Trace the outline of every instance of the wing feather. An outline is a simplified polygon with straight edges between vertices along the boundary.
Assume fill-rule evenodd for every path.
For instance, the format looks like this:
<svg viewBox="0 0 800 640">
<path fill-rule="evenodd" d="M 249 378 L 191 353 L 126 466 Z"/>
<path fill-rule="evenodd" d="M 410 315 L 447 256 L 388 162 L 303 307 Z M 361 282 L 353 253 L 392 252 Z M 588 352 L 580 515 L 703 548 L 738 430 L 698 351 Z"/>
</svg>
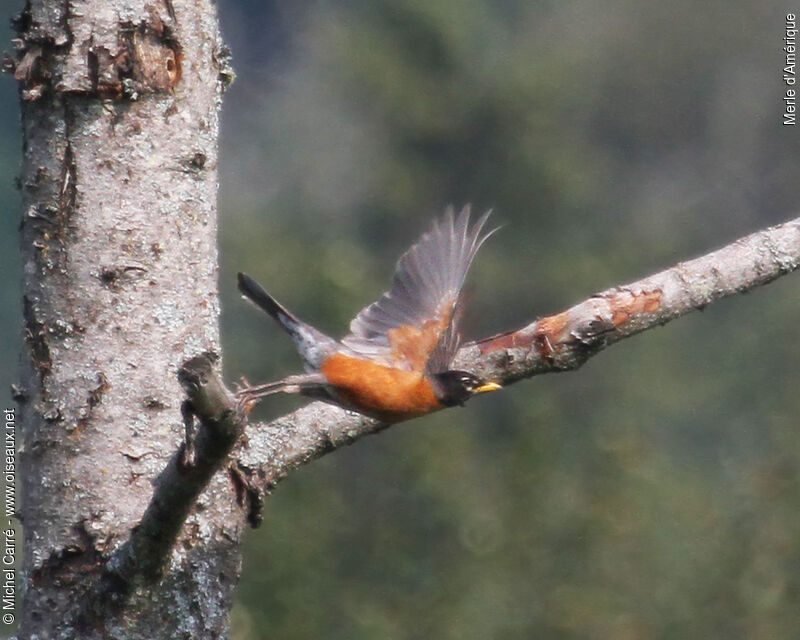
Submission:
<svg viewBox="0 0 800 640">
<path fill-rule="evenodd" d="M 350 324 L 350 334 L 340 342 L 353 355 L 382 361 L 386 364 L 408 370 L 439 372 L 448 368 L 459 346 L 458 321 L 458 300 L 470 265 L 481 245 L 494 231 L 483 231 L 490 213 L 486 213 L 470 226 L 470 208 L 466 205 L 457 216 L 451 207 L 398 261 L 391 288 L 376 302 L 363 309 Z"/>
</svg>

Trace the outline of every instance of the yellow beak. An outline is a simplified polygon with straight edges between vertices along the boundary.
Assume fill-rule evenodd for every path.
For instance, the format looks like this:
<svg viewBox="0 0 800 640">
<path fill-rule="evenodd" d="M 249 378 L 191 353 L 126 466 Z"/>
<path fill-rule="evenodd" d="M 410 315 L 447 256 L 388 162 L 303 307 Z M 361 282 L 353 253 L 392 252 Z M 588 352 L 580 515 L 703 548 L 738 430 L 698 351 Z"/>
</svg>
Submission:
<svg viewBox="0 0 800 640">
<path fill-rule="evenodd" d="M 495 382 L 487 382 L 476 388 L 474 392 L 475 394 L 482 393 L 499 390 L 503 387 Z"/>
</svg>

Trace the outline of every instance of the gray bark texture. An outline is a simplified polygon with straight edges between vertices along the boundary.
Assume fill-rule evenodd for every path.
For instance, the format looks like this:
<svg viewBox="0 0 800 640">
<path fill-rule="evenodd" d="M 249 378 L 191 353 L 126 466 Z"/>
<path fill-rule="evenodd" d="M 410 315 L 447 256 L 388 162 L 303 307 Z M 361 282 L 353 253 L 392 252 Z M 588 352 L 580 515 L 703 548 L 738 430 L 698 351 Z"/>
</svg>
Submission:
<svg viewBox="0 0 800 640">
<path fill-rule="evenodd" d="M 215 4 L 209 0 L 29 0 L 14 24 L 19 35 L 13 72 L 20 85 L 24 151 L 20 185 L 23 193 L 22 240 L 25 343 L 19 391 L 20 417 L 21 519 L 24 527 L 23 588 L 19 638 L 214 638 L 227 636 L 229 608 L 240 565 L 239 542 L 245 526 L 229 476 L 219 473 L 198 498 L 170 555 L 161 583 L 131 582 L 101 599 L 90 597 L 108 575 L 107 561 L 124 546 L 169 471 L 169 463 L 182 441 L 180 365 L 192 356 L 219 348 L 216 244 L 217 134 L 222 91 L 231 77 L 227 50 L 220 39 Z M 87 603 L 116 603 L 116 607 L 89 609 Z"/>
</svg>

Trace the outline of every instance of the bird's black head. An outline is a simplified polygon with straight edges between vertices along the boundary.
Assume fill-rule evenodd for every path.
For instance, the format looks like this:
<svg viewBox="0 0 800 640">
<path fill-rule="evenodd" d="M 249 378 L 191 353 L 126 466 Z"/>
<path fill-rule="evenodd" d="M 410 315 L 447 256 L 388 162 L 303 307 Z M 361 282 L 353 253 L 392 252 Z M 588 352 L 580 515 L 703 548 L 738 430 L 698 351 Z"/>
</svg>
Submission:
<svg viewBox="0 0 800 640">
<path fill-rule="evenodd" d="M 440 403 L 446 406 L 462 405 L 471 397 L 476 394 L 496 390 L 502 388 L 499 384 L 492 382 L 487 382 L 475 375 L 468 372 L 456 370 L 451 370 L 430 375 L 436 396 Z"/>
</svg>

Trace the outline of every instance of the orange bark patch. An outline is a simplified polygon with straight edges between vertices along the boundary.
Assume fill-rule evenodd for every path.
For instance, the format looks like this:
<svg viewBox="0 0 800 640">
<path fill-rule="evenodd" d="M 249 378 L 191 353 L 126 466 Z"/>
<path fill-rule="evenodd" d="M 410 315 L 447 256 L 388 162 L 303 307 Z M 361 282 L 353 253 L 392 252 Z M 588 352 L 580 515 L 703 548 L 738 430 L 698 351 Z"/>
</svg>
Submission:
<svg viewBox="0 0 800 640">
<path fill-rule="evenodd" d="M 569 321 L 570 317 L 568 310 L 560 313 L 540 319 L 537 324 L 536 333 L 547 336 L 551 342 L 557 342 L 561 340 L 563 332 Z"/>
<path fill-rule="evenodd" d="M 483 355 L 494 351 L 512 348 L 525 348 L 534 343 L 544 358 L 551 358 L 553 349 L 552 345 L 562 340 L 570 318 L 569 312 L 565 311 L 551 316 L 544 317 L 537 322 L 534 331 L 519 331 L 504 333 L 481 341 L 476 344 Z"/>
<path fill-rule="evenodd" d="M 321 371 L 328 381 L 335 389 L 336 396 L 356 410 L 384 421 L 392 422 L 419 416 L 444 407 L 437 399 L 429 382 L 420 371 L 404 371 L 381 365 L 371 361 L 355 358 L 342 354 L 335 354 L 324 363 Z"/>
<path fill-rule="evenodd" d="M 564 333 L 571 318 L 568 310 L 563 312 L 543 318 L 539 320 L 536 327 L 534 343 L 540 356 L 544 361 L 552 364 L 556 350 L 554 346 L 563 341 L 564 337 Z"/>
<path fill-rule="evenodd" d="M 533 338 L 533 334 L 528 334 L 524 335 L 519 332 L 508 332 L 478 341 L 477 346 L 482 354 L 486 354 L 498 350 L 507 349 L 517 347 L 524 347 L 529 345 Z"/>
<path fill-rule="evenodd" d="M 643 313 L 652 313 L 658 311 L 661 305 L 660 302 L 662 293 L 660 290 L 653 291 L 635 294 L 629 291 L 623 291 L 611 296 L 608 300 L 612 310 L 612 320 L 615 328 L 627 322 L 632 318 Z"/>
</svg>

